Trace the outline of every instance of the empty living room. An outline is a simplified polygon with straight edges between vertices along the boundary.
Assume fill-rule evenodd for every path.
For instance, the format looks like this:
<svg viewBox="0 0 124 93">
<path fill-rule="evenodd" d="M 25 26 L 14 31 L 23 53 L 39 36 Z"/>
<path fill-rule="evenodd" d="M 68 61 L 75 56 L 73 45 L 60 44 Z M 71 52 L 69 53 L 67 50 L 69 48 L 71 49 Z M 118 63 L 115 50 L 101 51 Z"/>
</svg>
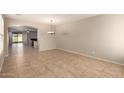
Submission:
<svg viewBox="0 0 124 93">
<path fill-rule="evenodd" d="M 77 78 L 75 77 L 82 78 L 107 78 L 114 77 L 120 78 L 124 77 L 124 35 L 124 14 L 5 14 L 0 16 L 0 28 L 1 26 L 0 35 L 0 77 L 14 77 L 18 78 L 33 77 L 37 78 L 41 77 L 54 78 Z"/>
<path fill-rule="evenodd" d="M 1 0 L 0 3 L 0 92 L 3 93 L 124 93 L 124 34 L 124 0 Z"/>
</svg>

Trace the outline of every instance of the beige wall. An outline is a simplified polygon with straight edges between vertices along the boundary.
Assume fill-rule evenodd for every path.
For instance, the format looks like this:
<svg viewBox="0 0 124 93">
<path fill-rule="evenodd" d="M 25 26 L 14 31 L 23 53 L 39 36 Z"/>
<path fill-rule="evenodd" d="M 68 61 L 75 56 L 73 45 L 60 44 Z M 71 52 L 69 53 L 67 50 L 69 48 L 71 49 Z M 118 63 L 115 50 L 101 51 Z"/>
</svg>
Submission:
<svg viewBox="0 0 124 93">
<path fill-rule="evenodd" d="M 40 23 L 42 24 L 38 23 L 30 22 L 18 20 L 10 19 L 6 19 L 7 23 L 7 27 L 18 25 L 32 26 L 38 29 L 38 43 L 39 51 L 42 51 L 51 49 L 55 49 L 56 47 L 55 36 L 52 37 L 49 35 L 47 33 L 49 29 L 49 26 L 45 24 Z"/>
<path fill-rule="evenodd" d="M 26 45 L 28 45 L 27 38 L 27 32 L 23 32 L 23 43 Z"/>
<path fill-rule="evenodd" d="M 60 48 L 65 50 L 77 52 L 96 57 L 113 61 L 115 61 L 118 63 L 124 63 L 124 15 L 99 15 L 94 17 L 93 17 L 82 20 L 75 22 L 66 24 L 58 25 L 57 28 L 57 48 Z"/>
<path fill-rule="evenodd" d="M 2 15 L 0 15 L 0 72 L 2 67 L 2 66 L 4 59 L 4 20 Z"/>
<path fill-rule="evenodd" d="M 8 35 L 8 31 L 7 22 L 4 16 L 4 48 L 5 56 L 8 56 L 8 42 L 9 40 Z"/>
</svg>

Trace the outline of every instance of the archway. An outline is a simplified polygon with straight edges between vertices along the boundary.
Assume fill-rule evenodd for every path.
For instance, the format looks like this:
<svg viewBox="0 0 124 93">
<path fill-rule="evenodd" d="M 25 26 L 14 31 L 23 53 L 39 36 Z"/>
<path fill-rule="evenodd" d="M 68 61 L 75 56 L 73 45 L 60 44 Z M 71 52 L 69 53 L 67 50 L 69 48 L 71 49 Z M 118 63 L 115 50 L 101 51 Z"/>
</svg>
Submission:
<svg viewBox="0 0 124 93">
<path fill-rule="evenodd" d="M 8 27 L 9 37 L 9 45 L 17 44 L 21 44 L 20 43 L 26 46 L 37 48 L 38 48 L 37 37 L 37 35 L 38 29 L 34 27 L 30 26 L 10 26 L 12 27 Z"/>
<path fill-rule="evenodd" d="M 22 43 L 27 46 L 34 46 L 34 43 L 37 42 L 37 28 L 30 26 L 12 26 L 8 28 L 9 34 L 9 45 L 12 45 L 14 43 Z"/>
</svg>

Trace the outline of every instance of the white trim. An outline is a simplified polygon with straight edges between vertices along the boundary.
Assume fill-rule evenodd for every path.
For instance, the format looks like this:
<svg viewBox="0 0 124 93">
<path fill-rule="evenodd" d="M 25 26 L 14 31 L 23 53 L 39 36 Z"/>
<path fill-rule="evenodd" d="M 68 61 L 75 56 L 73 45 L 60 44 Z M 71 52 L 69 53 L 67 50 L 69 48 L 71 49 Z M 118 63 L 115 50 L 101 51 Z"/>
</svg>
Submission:
<svg viewBox="0 0 124 93">
<path fill-rule="evenodd" d="M 0 62 L 1 60 L 0 65 L 0 73 L 2 71 L 3 63 L 4 63 L 5 55 L 2 53 L 0 57 Z"/>
<path fill-rule="evenodd" d="M 2 70 L 3 65 L 4 61 L 5 56 L 2 60 L 2 63 L 0 65 L 0 73 Z"/>
<path fill-rule="evenodd" d="M 40 50 L 39 52 L 49 51 L 50 50 L 55 50 L 57 48 L 52 48 L 48 49 Z"/>
<path fill-rule="evenodd" d="M 121 65 L 123 65 L 124 67 L 124 64 L 118 63 L 115 61 L 105 59 L 93 56 L 82 53 L 77 52 L 64 49 L 60 48 L 56 48 L 60 50 L 61 50 L 72 53 L 80 55 L 91 58 L 103 61 L 116 64 Z"/>
</svg>

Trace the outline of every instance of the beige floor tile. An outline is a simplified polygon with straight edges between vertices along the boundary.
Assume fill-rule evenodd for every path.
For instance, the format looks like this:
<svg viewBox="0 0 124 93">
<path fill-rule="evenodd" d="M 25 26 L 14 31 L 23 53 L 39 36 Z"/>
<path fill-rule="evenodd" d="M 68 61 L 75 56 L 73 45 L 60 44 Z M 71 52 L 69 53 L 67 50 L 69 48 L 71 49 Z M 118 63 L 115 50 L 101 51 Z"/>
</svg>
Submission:
<svg viewBox="0 0 124 93">
<path fill-rule="evenodd" d="M 21 46 L 23 45 L 16 45 L 16 44 L 11 47 L 10 48 L 9 56 L 5 59 L 5 61 L 3 65 L 2 72 L 0 73 L 0 77 L 18 77 L 25 78 L 29 77 L 31 78 L 35 77 L 40 78 L 38 77 L 49 78 L 61 78 L 59 77 L 68 78 L 68 77 L 75 78 L 73 77 L 82 78 L 99 78 L 116 77 L 116 78 L 120 77 L 124 77 L 124 67 L 121 65 L 119 65 L 111 63 L 98 60 L 90 58 L 84 56 L 71 53 L 56 49 L 39 52 L 35 49 L 31 47 Z"/>
</svg>

